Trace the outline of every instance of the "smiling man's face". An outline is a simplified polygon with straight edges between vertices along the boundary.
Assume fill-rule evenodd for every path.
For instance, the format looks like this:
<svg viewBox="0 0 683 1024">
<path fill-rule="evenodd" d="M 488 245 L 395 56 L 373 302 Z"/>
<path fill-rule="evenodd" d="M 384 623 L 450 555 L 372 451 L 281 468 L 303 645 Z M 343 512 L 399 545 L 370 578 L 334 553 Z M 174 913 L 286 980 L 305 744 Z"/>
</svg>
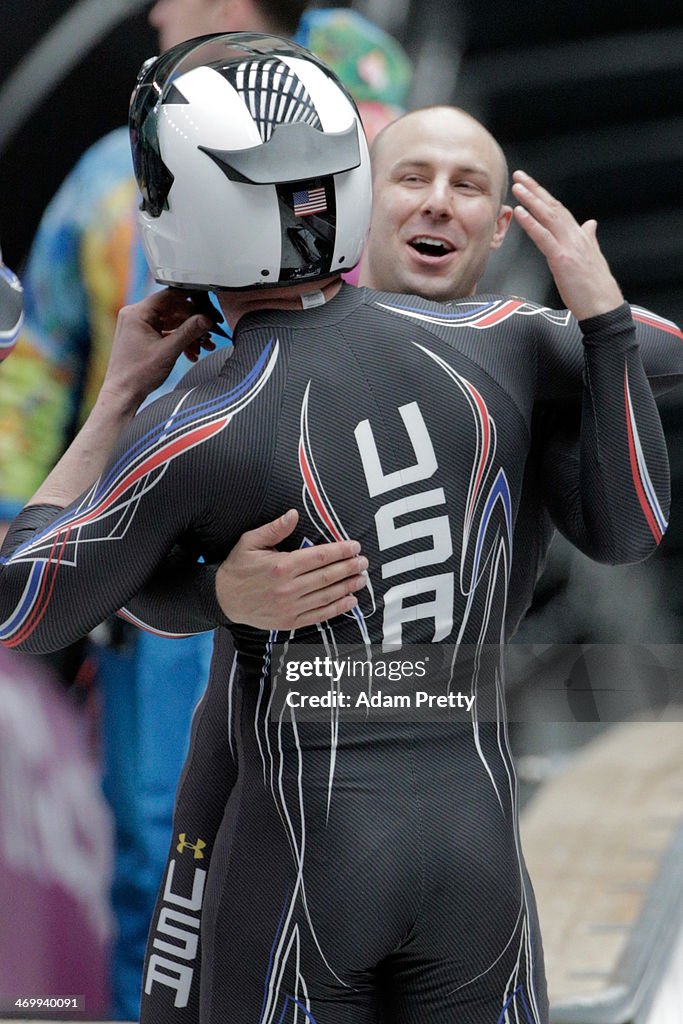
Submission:
<svg viewBox="0 0 683 1024">
<path fill-rule="evenodd" d="M 477 121 L 455 108 L 439 107 L 416 111 L 401 118 L 382 133 L 373 149 L 373 209 L 370 231 L 360 283 L 380 290 L 415 294 L 442 302 L 474 294 L 491 251 L 501 245 L 510 222 L 511 208 L 502 204 L 508 178 L 503 155 L 493 137 Z"/>
</svg>

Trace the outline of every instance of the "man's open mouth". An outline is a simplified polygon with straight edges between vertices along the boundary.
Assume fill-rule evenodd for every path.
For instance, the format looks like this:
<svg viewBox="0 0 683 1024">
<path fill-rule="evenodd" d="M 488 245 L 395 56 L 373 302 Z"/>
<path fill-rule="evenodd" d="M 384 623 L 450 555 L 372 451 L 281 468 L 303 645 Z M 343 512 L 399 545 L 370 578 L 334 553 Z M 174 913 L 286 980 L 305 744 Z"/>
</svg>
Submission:
<svg viewBox="0 0 683 1024">
<path fill-rule="evenodd" d="M 455 247 L 448 241 L 430 236 L 418 236 L 410 240 L 409 245 L 423 256 L 436 257 L 443 257 L 453 252 Z"/>
</svg>

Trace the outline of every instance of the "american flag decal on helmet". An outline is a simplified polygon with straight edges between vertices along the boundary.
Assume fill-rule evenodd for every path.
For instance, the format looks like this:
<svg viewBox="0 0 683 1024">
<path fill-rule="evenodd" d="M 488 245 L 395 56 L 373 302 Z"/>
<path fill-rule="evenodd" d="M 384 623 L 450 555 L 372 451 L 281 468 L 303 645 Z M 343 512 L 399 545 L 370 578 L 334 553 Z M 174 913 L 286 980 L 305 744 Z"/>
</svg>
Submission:
<svg viewBox="0 0 683 1024">
<path fill-rule="evenodd" d="M 300 190 L 293 193 L 293 211 L 296 216 L 307 216 L 314 213 L 321 213 L 327 210 L 326 192 L 324 187 Z"/>
</svg>

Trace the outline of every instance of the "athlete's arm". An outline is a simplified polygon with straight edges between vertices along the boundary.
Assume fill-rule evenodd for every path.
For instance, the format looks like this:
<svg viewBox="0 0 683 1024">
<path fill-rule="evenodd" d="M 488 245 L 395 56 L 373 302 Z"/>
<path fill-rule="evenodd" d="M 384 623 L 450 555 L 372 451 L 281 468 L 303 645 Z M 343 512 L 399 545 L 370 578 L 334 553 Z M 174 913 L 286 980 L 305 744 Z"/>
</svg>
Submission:
<svg viewBox="0 0 683 1024">
<path fill-rule="evenodd" d="M 643 367 L 631 313 L 597 243 L 595 221 L 579 225 L 567 209 L 528 176 L 516 171 L 513 191 L 523 205 L 515 209 L 515 217 L 546 258 L 561 297 L 579 322 L 584 342 L 584 388 L 578 461 L 557 456 L 567 446 L 561 432 L 543 442 L 540 462 L 544 496 L 555 521 L 573 542 L 595 559 L 611 562 L 633 561 L 644 558 L 656 548 L 666 528 L 669 503 L 669 474 L 666 447 L 657 410 Z M 561 374 L 562 351 L 551 343 L 539 345 L 539 396 L 549 398 L 544 389 L 547 377 Z"/>
<path fill-rule="evenodd" d="M 630 308 L 644 369 L 654 396 L 662 395 L 683 382 L 683 332 L 677 324 L 645 308 L 631 304 Z"/>
<path fill-rule="evenodd" d="M 60 507 L 78 478 L 82 458 L 88 463 L 85 475 L 89 479 L 102 454 L 91 437 L 100 437 L 107 422 L 118 428 L 123 411 L 114 399 L 100 404 L 91 435 L 87 430 L 13 524 L 0 561 L 0 617 L 3 643 L 38 652 L 62 647 L 126 604 L 178 544 L 203 554 L 217 551 L 221 557 L 236 543 L 262 501 L 267 482 L 268 452 L 254 448 L 244 412 L 268 385 L 279 350 L 267 345 L 243 379 L 216 378 L 201 388 L 173 392 L 132 418 L 96 484 L 65 511 Z M 121 314 L 124 324 L 161 336 L 153 317 L 167 296 L 158 293 Z M 200 337 L 207 325 L 201 317 L 194 315 L 162 340 L 180 350 L 193 332 Z M 228 496 L 235 493 L 252 495 L 233 507 Z M 361 564 L 353 554 L 351 563 L 356 583 Z M 315 551 L 310 558 L 315 573 L 321 557 Z M 225 490 L 217 490 L 217 470 Z M 310 602 L 305 585 L 299 596 Z M 322 566 L 322 577 L 329 576 L 328 566 Z"/>
<path fill-rule="evenodd" d="M 65 507 L 89 486 L 103 470 L 117 440 L 146 397 L 164 381 L 182 350 L 193 361 L 200 347 L 214 347 L 203 332 L 213 325 L 196 314 L 205 305 L 176 290 L 166 290 L 149 297 L 141 317 L 138 306 L 124 308 L 119 315 L 108 368 L 98 399 L 81 432 L 30 501 L 31 505 L 45 505 L 55 510 Z M 300 552 L 291 560 L 275 548 L 296 526 L 296 517 L 286 530 L 277 521 L 245 535 L 218 573 L 233 620 L 260 627 L 269 622 L 273 628 L 288 628 L 289 621 L 303 626 L 350 609 L 356 602 L 350 595 L 365 583 L 357 555 L 358 544 L 351 541 Z M 137 602 L 131 602 L 129 618 L 144 625 L 148 618 L 159 632 L 180 636 L 211 629 L 226 621 L 212 591 L 216 575 L 208 569 L 199 572 L 196 560 L 181 558 L 177 551 L 159 571 L 140 603 L 141 618 L 136 617 Z M 189 382 L 198 382 L 216 373 L 205 369 L 187 377 Z"/>
<path fill-rule="evenodd" d="M 82 458 L 88 463 L 83 475 L 90 480 L 102 456 L 98 440 L 108 422 L 114 433 L 129 410 L 121 409 L 115 388 L 100 405 L 91 435 L 87 430 L 15 521 L 2 551 L 0 595 L 3 642 L 37 651 L 60 648 L 86 632 L 130 598 L 192 524 L 195 516 L 211 508 L 212 488 L 204 464 L 211 442 L 228 422 L 238 421 L 234 402 L 216 382 L 205 413 L 201 394 L 171 395 L 131 419 L 100 478 L 83 497 L 65 511 L 60 508 L 78 487 Z M 175 348 L 172 359 L 190 342 L 198 342 L 208 324 L 189 307 L 190 318 L 164 337 L 154 319 L 163 303 L 168 329 L 168 317 L 187 318 L 187 303 L 178 311 L 176 296 L 153 295 L 123 315 L 124 327 L 130 316 L 131 335 L 150 334 L 149 342 Z M 261 375 L 258 367 L 251 378 L 255 385 L 240 393 L 242 411 L 258 393 Z M 229 437 L 239 441 L 240 431 L 233 427 Z M 194 485 L 194 470 L 202 486 Z"/>
<path fill-rule="evenodd" d="M 214 344 L 206 333 L 213 324 L 206 315 L 198 313 L 192 299 L 180 291 L 168 289 L 153 295 L 143 303 L 123 308 L 119 313 L 107 371 L 96 403 L 81 431 L 30 500 L 28 505 L 47 504 L 65 507 L 89 486 L 101 473 L 121 433 L 134 417 L 144 399 L 164 381 L 183 350 L 190 359 L 196 359 L 200 348 L 213 348 Z"/>
<path fill-rule="evenodd" d="M 263 629 L 291 630 L 318 623 L 349 611 L 358 603 L 354 593 L 366 586 L 367 559 L 360 555 L 360 545 L 355 541 L 325 543 L 291 552 L 279 551 L 277 547 L 294 531 L 298 522 L 298 511 L 291 509 L 278 519 L 243 534 L 223 563 L 217 566 L 203 565 L 181 550 L 174 552 L 119 614 L 140 627 L 172 637 L 178 637 L 232 623 L 241 623 Z"/>
</svg>

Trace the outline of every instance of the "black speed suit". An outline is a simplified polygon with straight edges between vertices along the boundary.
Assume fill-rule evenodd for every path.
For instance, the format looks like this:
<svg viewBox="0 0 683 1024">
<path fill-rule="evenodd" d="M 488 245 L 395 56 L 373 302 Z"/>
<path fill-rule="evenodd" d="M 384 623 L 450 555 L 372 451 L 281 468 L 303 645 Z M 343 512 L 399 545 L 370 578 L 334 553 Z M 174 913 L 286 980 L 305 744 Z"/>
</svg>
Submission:
<svg viewBox="0 0 683 1024">
<path fill-rule="evenodd" d="M 532 428 L 532 439 L 513 536 L 513 558 L 506 615 L 506 639 L 512 634 L 530 602 L 537 573 L 542 566 L 554 529 L 545 505 L 551 504 L 557 522 L 573 544 L 596 559 L 611 560 L 610 539 L 604 531 L 588 532 L 584 520 L 572 517 L 574 506 L 564 496 L 575 483 L 575 465 L 580 453 L 577 395 L 565 406 L 539 406 Z M 209 684 L 194 718 L 191 749 L 180 781 L 167 868 L 173 875 L 175 887 L 191 887 L 196 867 L 206 868 L 237 773 L 232 705 L 235 676 L 233 672 L 234 645 L 228 629 L 217 630 Z M 178 631 L 210 629 L 215 625 L 217 612 L 213 592 L 213 577 L 207 577 L 208 569 L 181 557 L 178 551 L 133 602 L 138 622 Z M 176 979 L 170 976 L 165 988 L 154 959 L 170 938 L 165 918 L 164 883 L 157 900 L 149 939 L 142 1004 L 142 1024 L 195 1024 L 199 1019 L 199 1006 L 201 946 L 195 952 L 189 993 L 181 998 L 173 987 Z M 633 306 L 633 315 L 645 370 L 656 394 L 664 392 L 683 380 L 683 336 L 675 324 L 647 310 Z M 185 377 L 195 385 L 214 376 L 226 358 L 224 353 L 202 361 Z M 199 838 L 203 844 L 201 865 L 197 865 L 191 847 L 182 845 L 180 836 Z M 172 626 L 164 612 L 181 612 L 181 619 Z M 482 345 L 497 332 L 488 328 L 482 335 Z"/>
<path fill-rule="evenodd" d="M 178 540 L 214 562 L 223 556 L 243 531 L 295 504 L 302 514 L 295 540 L 357 536 L 369 558 L 372 589 L 361 599 L 362 615 L 336 619 L 326 630 L 327 643 L 455 641 L 496 644 L 503 637 L 514 522 L 519 502 L 532 416 L 539 404 L 578 396 L 583 364 L 575 323 L 519 300 L 483 297 L 445 309 L 422 300 L 346 289 L 326 307 L 300 314 L 252 313 L 238 325 L 235 353 L 215 379 L 192 392 L 170 395 L 137 418 L 101 481 L 78 505 L 55 518 L 55 510 L 35 508 L 15 521 L 2 574 L 3 640 L 32 650 L 61 645 L 127 601 Z M 440 1022 L 459 1013 L 471 1022 L 547 1019 L 535 917 L 517 841 L 515 784 L 502 713 L 498 724 L 341 724 L 333 743 L 328 726 L 281 726 L 268 720 L 268 636 L 256 630 L 234 629 L 237 658 L 233 708 L 239 771 L 205 876 L 198 837 L 185 836 L 177 846 L 196 863 L 191 888 L 180 891 L 167 879 L 164 918 L 167 948 L 156 947 L 156 969 L 176 998 L 190 986 L 202 907 L 202 1021 L 374 1022 L 378 977 L 391 993 L 390 1017 L 393 1022 Z M 580 464 L 567 500 L 573 521 L 604 541 L 609 558 L 645 557 L 665 529 L 668 483 L 665 449 L 654 404 L 641 365 L 627 307 L 583 324 L 586 360 Z"/>
</svg>

